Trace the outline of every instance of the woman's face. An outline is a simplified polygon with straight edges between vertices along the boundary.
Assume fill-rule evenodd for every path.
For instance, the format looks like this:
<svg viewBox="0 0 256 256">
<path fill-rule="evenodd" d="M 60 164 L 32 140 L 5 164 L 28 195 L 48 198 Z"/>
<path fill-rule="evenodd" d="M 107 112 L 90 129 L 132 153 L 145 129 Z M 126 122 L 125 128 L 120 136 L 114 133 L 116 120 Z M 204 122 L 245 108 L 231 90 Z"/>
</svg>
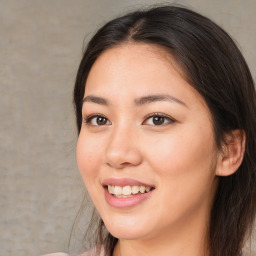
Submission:
<svg viewBox="0 0 256 256">
<path fill-rule="evenodd" d="M 135 43 L 122 45 L 105 51 L 95 62 L 90 72 L 86 83 L 82 113 L 83 121 L 77 145 L 77 160 L 82 177 L 94 204 L 102 218 L 108 230 L 116 237 L 122 239 L 150 239 L 163 236 L 167 237 L 183 230 L 206 225 L 216 185 L 215 173 L 218 154 L 214 140 L 213 128 L 209 111 L 203 99 L 196 90 L 183 79 L 179 68 L 172 57 L 164 50 L 157 46 Z"/>
</svg>

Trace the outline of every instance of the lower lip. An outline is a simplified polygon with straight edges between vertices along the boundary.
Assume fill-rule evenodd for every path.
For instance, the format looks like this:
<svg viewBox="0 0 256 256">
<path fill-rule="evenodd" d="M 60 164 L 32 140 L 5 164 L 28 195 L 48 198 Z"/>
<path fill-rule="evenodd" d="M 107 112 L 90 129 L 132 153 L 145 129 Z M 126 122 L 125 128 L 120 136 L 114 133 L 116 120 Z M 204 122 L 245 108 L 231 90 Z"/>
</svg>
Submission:
<svg viewBox="0 0 256 256">
<path fill-rule="evenodd" d="M 107 188 L 105 188 L 105 197 L 108 204 L 113 207 L 118 208 L 127 208 L 135 206 L 139 204 L 151 196 L 154 190 L 152 190 L 146 193 L 141 194 L 137 194 L 130 197 L 122 198 L 116 197 L 109 193 Z"/>
</svg>

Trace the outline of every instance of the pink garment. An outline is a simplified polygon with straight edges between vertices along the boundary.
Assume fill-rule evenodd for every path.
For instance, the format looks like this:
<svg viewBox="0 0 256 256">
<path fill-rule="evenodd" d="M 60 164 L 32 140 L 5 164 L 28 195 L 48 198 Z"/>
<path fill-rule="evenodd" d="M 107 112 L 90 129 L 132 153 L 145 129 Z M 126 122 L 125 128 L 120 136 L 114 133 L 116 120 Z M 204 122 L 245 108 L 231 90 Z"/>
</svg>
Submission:
<svg viewBox="0 0 256 256">
<path fill-rule="evenodd" d="M 104 256 L 104 250 L 101 250 L 101 253 L 97 255 L 96 254 L 96 248 L 94 248 L 88 251 L 83 253 L 84 254 L 76 255 L 77 256 Z M 41 256 L 70 256 L 72 255 L 67 255 L 69 254 L 58 252 L 60 253 L 56 253 L 43 255 Z"/>
<path fill-rule="evenodd" d="M 42 256 L 70 256 L 68 254 L 59 252 L 60 253 L 47 254 Z M 76 256 L 95 256 L 97 255 L 93 255 L 93 254 L 89 252 L 91 251 L 87 252 L 86 252 L 82 254 Z"/>
<path fill-rule="evenodd" d="M 69 256 L 67 254 L 63 253 L 59 253 L 61 252 L 57 253 L 42 255 L 43 256 Z"/>
<path fill-rule="evenodd" d="M 95 253 L 95 249 L 91 249 L 91 250 L 79 255 L 76 256 L 104 256 L 104 251 L 102 251 L 100 255 L 96 255 Z M 256 256 L 256 252 L 254 251 L 249 250 L 251 249 L 245 248 L 244 248 L 243 252 L 243 256 Z M 68 254 L 64 253 L 55 253 L 51 254 L 43 255 L 44 256 L 69 256 Z"/>
</svg>

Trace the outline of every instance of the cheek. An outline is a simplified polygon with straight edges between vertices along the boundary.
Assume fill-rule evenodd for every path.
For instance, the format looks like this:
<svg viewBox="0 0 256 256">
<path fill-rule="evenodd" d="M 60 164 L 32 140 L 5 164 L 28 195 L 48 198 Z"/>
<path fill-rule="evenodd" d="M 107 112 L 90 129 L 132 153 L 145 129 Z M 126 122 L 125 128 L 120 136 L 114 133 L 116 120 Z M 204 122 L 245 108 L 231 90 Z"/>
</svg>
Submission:
<svg viewBox="0 0 256 256">
<path fill-rule="evenodd" d="M 196 133 L 202 136 L 195 136 L 194 132 L 190 134 L 187 129 L 187 133 L 181 131 L 178 135 L 176 132 L 175 136 L 167 136 L 165 140 L 154 140 L 154 149 L 147 147 L 147 159 L 155 173 L 158 181 L 159 188 L 159 197 L 163 202 L 161 205 L 158 201 L 155 207 L 165 215 L 162 217 L 169 221 L 171 212 L 174 219 L 180 216 L 186 216 L 196 211 L 201 207 L 209 206 L 215 187 L 214 176 L 215 178 L 214 169 L 215 156 L 214 153 L 214 140 L 211 133 Z M 172 212 L 174 208 L 176 212 Z"/>
<path fill-rule="evenodd" d="M 90 184 L 90 180 L 97 176 L 98 165 L 99 165 L 101 157 L 99 143 L 98 145 L 97 140 L 91 139 L 81 132 L 78 139 L 77 144 L 77 148 L 76 152 L 78 167 L 84 182 L 86 186 Z"/>
<path fill-rule="evenodd" d="M 165 138 L 152 141 L 153 148 L 148 146 L 147 149 L 147 160 L 159 179 L 159 183 L 164 189 L 166 195 L 175 194 L 177 198 L 187 197 L 190 198 L 191 194 L 198 195 L 199 197 L 210 192 L 211 183 L 213 183 L 214 175 L 214 168 L 216 161 L 215 147 L 213 135 L 210 129 L 201 130 L 199 127 L 194 129 L 187 129 L 185 130 L 179 129 L 179 132 L 174 132 Z"/>
<path fill-rule="evenodd" d="M 155 170 L 159 170 L 159 172 L 172 175 L 173 174 L 177 175 L 185 172 L 187 174 L 194 170 L 198 172 L 203 169 L 207 170 L 214 163 L 216 156 L 215 151 L 214 137 L 210 129 L 201 129 L 197 127 L 191 127 L 191 129 L 179 129 L 179 131 L 174 131 L 162 138 L 161 139 L 161 135 L 157 138 L 156 136 L 151 138 L 150 144 L 155 146 L 153 147 L 148 145 L 144 148 L 147 150 L 147 157 L 149 162 L 156 167 Z"/>
</svg>

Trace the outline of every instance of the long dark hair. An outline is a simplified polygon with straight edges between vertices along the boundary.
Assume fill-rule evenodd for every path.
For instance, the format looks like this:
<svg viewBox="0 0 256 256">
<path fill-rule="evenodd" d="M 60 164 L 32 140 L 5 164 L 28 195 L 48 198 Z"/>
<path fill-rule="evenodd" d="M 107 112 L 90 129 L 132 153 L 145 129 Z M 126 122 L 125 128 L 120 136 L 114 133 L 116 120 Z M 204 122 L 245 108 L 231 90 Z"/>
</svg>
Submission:
<svg viewBox="0 0 256 256">
<path fill-rule="evenodd" d="M 240 256 L 245 240 L 250 236 L 254 220 L 256 208 L 255 200 L 256 196 L 256 97 L 253 80 L 248 67 L 241 53 L 231 38 L 223 29 L 207 18 L 186 8 L 175 6 L 161 6 L 141 11 L 136 11 L 111 21 L 98 30 L 87 46 L 78 70 L 74 91 L 74 101 L 78 134 L 81 128 L 82 118 L 81 110 L 87 76 L 96 59 L 106 50 L 117 45 L 133 42 L 140 42 L 162 46 L 173 56 L 185 74 L 185 78 L 201 95 L 207 104 L 212 116 L 215 135 L 216 145 L 220 148 L 225 138 L 225 133 L 235 129 L 241 129 L 245 131 L 246 137 L 246 145 L 244 158 L 240 167 L 232 176 L 220 177 L 210 216 L 208 244 L 210 256 Z M 103 221 L 99 218 L 98 233 L 96 243 L 103 244 L 106 250 L 106 255 L 111 256 L 117 240 L 105 228 Z"/>
</svg>

